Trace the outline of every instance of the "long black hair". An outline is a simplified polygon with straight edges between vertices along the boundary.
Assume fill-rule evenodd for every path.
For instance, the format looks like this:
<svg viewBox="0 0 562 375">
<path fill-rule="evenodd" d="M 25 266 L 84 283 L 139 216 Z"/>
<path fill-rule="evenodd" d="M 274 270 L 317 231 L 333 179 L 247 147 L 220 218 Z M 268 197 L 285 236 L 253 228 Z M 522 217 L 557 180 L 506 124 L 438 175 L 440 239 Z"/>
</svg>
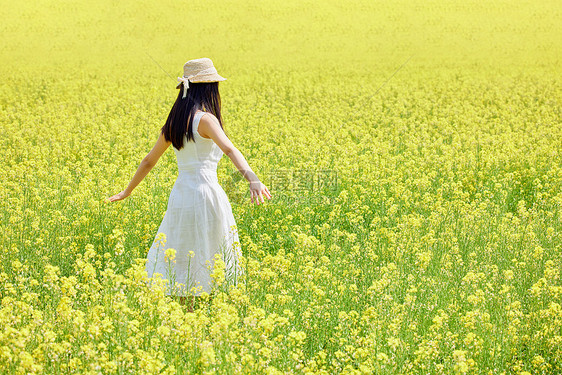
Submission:
<svg viewBox="0 0 562 375">
<path fill-rule="evenodd" d="M 184 145 L 184 134 L 188 143 L 191 139 L 195 142 L 192 129 L 193 115 L 199 110 L 212 113 L 218 120 L 221 127 L 224 131 L 223 123 L 221 115 L 221 101 L 218 86 L 219 82 L 200 82 L 194 83 L 190 82 L 187 91 L 186 97 L 182 99 L 183 93 L 183 87 L 184 83 L 182 82 L 179 87 L 179 92 L 176 100 L 161 131 L 167 141 L 171 141 L 174 147 L 179 151 Z"/>
</svg>

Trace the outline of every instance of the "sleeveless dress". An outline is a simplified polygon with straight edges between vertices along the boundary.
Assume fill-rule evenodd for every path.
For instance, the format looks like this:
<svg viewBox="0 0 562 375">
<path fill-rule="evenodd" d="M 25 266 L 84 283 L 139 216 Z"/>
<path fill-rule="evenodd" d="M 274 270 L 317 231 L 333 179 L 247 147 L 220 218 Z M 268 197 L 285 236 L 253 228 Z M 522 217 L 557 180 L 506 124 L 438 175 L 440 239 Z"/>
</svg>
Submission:
<svg viewBox="0 0 562 375">
<path fill-rule="evenodd" d="M 220 253 L 225 264 L 224 275 L 221 279 L 222 286 L 236 285 L 242 271 L 238 261 L 241 254 L 241 250 L 236 223 L 228 197 L 218 181 L 217 172 L 218 163 L 224 153 L 212 139 L 202 137 L 198 131 L 199 120 L 206 112 L 198 111 L 193 117 L 192 128 L 195 141 L 186 142 L 188 137 L 184 136 L 184 146 L 180 151 L 172 146 L 175 152 L 178 168 L 178 176 L 170 193 L 165 214 L 153 243 L 147 255 L 146 270 L 149 278 L 155 278 L 159 273 L 166 283 L 166 294 L 179 296 L 199 295 L 203 292 L 210 293 L 215 285 L 210 274 L 214 271 L 214 255 Z M 166 255 L 166 249 L 176 249 L 175 260 Z M 165 234 L 165 244 L 161 240 L 161 233 Z"/>
</svg>

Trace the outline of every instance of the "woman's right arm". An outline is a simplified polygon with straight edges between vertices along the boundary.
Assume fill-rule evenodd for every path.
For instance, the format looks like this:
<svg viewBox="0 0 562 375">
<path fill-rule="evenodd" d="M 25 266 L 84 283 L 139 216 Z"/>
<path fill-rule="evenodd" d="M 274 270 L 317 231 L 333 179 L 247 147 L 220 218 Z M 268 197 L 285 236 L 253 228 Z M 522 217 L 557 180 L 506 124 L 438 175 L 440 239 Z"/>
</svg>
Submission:
<svg viewBox="0 0 562 375">
<path fill-rule="evenodd" d="M 272 196 L 268 189 L 259 179 L 253 171 L 242 154 L 232 143 L 226 135 L 217 120 L 216 117 L 208 113 L 201 116 L 198 128 L 200 135 L 211 138 L 219 147 L 231 160 L 236 167 L 248 182 L 251 194 L 251 203 L 256 202 L 259 206 L 259 199 L 263 204 L 265 195 L 270 200 Z"/>
</svg>

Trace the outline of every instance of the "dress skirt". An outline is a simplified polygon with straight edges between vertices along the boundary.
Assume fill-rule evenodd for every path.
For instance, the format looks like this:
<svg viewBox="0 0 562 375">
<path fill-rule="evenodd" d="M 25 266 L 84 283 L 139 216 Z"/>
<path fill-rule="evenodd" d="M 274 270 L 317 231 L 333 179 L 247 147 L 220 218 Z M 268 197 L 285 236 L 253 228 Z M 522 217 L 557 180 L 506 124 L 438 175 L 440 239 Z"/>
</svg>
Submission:
<svg viewBox="0 0 562 375">
<path fill-rule="evenodd" d="M 220 282 L 223 286 L 236 285 L 242 272 L 239 262 L 241 250 L 236 223 L 228 197 L 218 181 L 215 168 L 210 168 L 194 168 L 186 170 L 179 170 L 178 177 L 170 193 L 166 212 L 147 256 L 146 270 L 149 278 L 161 275 L 162 279 L 166 279 L 166 294 L 182 296 L 199 295 L 203 292 L 210 293 L 216 285 L 210 276 L 214 269 L 214 255 L 220 253 L 225 264 L 224 275 Z M 175 249 L 175 260 L 166 255 L 166 249 Z M 165 234 L 165 244 L 160 241 L 161 233 Z"/>
</svg>

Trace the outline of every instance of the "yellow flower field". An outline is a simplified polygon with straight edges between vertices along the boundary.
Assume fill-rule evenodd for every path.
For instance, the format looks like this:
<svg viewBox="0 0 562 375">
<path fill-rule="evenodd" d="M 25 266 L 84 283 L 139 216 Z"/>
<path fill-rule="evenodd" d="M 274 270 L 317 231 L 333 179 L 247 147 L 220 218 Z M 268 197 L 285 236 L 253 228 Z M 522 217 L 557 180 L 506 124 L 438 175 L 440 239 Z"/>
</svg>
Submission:
<svg viewBox="0 0 562 375">
<path fill-rule="evenodd" d="M 276 1 L 119 1 L 70 2 L 33 0 L 3 4 L 0 98 L 1 147 L 0 176 L 0 373 L 18 374 L 562 374 L 562 106 L 560 2 L 488 1 Z M 259 207 L 251 204 L 247 185 L 225 155 L 219 164 L 219 181 L 229 196 L 238 225 L 244 274 L 235 287 L 225 283 L 224 259 L 213 259 L 214 291 L 191 311 L 164 293 L 163 279 L 148 289 L 144 261 L 162 218 L 177 171 L 174 153 L 170 149 L 128 199 L 107 205 L 104 199 L 124 189 L 144 156 L 150 151 L 177 95 L 176 78 L 186 60 L 208 56 L 227 81 L 220 83 L 225 130 L 274 197 Z M 167 249 L 167 259 L 173 260 L 175 251 Z"/>
</svg>

